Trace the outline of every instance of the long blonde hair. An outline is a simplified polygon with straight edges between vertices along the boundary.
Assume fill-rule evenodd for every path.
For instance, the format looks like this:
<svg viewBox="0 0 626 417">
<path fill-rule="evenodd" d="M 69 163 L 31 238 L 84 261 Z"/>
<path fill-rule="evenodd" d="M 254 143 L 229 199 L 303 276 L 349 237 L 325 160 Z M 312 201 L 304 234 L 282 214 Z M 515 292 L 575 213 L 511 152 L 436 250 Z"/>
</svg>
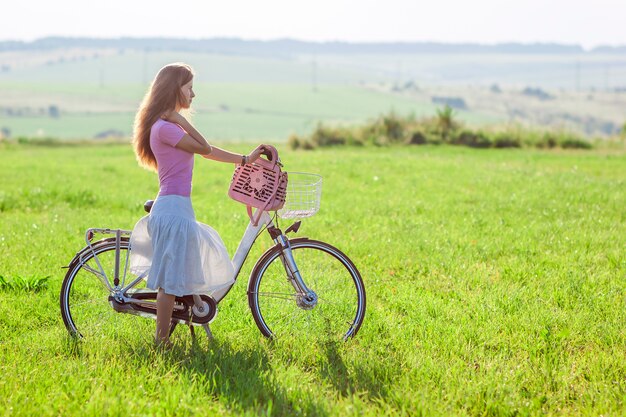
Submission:
<svg viewBox="0 0 626 417">
<path fill-rule="evenodd" d="M 148 169 L 157 170 L 157 162 L 150 145 L 150 133 L 152 126 L 164 113 L 182 108 L 185 104 L 185 99 L 180 88 L 191 81 L 194 75 L 193 70 L 189 65 L 182 63 L 174 63 L 167 65 L 160 69 L 144 97 L 135 117 L 133 137 L 133 144 L 138 163 Z"/>
</svg>

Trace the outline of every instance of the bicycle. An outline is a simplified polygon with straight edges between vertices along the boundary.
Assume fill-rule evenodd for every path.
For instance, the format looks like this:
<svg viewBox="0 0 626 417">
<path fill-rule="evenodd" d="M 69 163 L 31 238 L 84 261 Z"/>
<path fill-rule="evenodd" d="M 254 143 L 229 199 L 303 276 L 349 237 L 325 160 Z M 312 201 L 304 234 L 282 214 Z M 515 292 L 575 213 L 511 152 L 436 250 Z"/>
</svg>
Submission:
<svg viewBox="0 0 626 417">
<path fill-rule="evenodd" d="M 313 216 L 319 209 L 322 179 L 319 175 L 305 173 L 290 173 L 285 206 L 272 216 L 270 212 L 263 212 L 257 225 L 248 224 L 232 260 L 235 272 L 234 281 L 230 286 L 210 294 L 176 297 L 170 330 L 170 335 L 179 323 L 188 325 L 194 337 L 194 326 L 202 326 L 210 340 L 212 335 L 209 325 L 216 317 L 219 304 L 236 283 L 244 263 L 256 240 L 264 231 L 268 232 L 274 243 L 256 262 L 249 277 L 247 290 L 248 304 L 256 325 L 265 337 L 274 338 L 286 334 L 308 335 L 323 333 L 346 340 L 357 335 L 363 321 L 366 307 L 366 295 L 363 280 L 355 264 L 341 251 L 328 243 L 303 237 L 289 239 L 287 235 L 298 231 L 304 218 Z M 61 313 L 65 325 L 70 334 L 79 338 L 100 337 L 106 338 L 115 333 L 129 334 L 137 331 L 137 325 L 126 318 L 133 316 L 156 318 L 156 291 L 145 289 L 145 276 L 135 276 L 129 272 L 130 244 L 131 231 L 122 229 L 90 228 L 85 233 L 86 246 L 75 255 L 67 267 L 60 294 Z M 283 232 L 278 226 L 278 218 L 296 220 Z M 144 205 L 146 212 L 150 211 L 152 200 Z M 110 235 L 94 242 L 94 238 L 99 235 Z"/>
</svg>

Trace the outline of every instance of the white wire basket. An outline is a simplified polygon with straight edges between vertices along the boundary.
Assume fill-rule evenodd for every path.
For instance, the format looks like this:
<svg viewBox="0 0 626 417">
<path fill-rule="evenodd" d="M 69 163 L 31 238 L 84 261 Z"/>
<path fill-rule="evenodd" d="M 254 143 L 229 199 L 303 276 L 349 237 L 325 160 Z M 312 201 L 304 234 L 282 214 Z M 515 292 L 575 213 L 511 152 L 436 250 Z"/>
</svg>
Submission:
<svg viewBox="0 0 626 417">
<path fill-rule="evenodd" d="M 322 183 L 322 177 L 316 174 L 297 172 L 288 172 L 288 181 L 285 204 L 278 212 L 279 216 L 284 219 L 290 219 L 311 217 L 319 211 L 321 199 Z"/>
</svg>

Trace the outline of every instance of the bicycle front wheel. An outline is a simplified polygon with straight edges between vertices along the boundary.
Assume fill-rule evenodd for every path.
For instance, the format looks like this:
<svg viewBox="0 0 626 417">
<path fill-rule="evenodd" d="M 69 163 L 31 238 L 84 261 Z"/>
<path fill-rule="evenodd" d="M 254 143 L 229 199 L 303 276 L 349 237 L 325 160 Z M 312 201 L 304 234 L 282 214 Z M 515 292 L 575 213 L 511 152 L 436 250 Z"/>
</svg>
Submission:
<svg viewBox="0 0 626 417">
<path fill-rule="evenodd" d="M 93 250 L 89 249 L 84 250 L 77 261 L 72 263 L 67 272 L 61 287 L 60 302 L 62 318 L 67 329 L 72 335 L 90 340 L 117 338 L 123 338 L 128 339 L 134 335 L 151 333 L 147 327 L 149 322 L 129 314 L 119 313 L 114 310 L 108 300 L 114 285 L 115 270 L 117 265 L 120 284 L 127 283 L 130 276 L 127 270 L 130 253 L 129 242 L 127 238 L 122 238 L 118 260 L 116 262 L 116 249 L 115 238 L 108 238 L 93 244 Z M 144 280 L 137 287 L 145 287 Z"/>
<path fill-rule="evenodd" d="M 264 254 L 253 269 L 248 287 L 248 300 L 254 319 L 262 334 L 268 337 L 277 337 L 288 335 L 299 337 L 324 335 L 345 340 L 356 335 L 364 319 L 366 300 L 365 288 L 359 272 L 350 259 L 338 249 L 324 242 L 305 239 L 295 239 L 290 241 L 292 253 L 298 269 L 306 286 L 314 293 L 314 297 L 306 299 L 295 290 L 282 259 L 283 252 L 278 245 Z"/>
</svg>

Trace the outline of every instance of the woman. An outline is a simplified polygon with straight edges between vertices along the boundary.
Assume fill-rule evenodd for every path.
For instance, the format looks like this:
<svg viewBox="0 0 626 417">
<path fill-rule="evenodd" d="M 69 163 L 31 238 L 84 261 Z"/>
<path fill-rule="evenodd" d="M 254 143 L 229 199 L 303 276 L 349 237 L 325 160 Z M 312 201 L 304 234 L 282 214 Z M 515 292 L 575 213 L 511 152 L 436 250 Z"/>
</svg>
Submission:
<svg viewBox="0 0 626 417">
<path fill-rule="evenodd" d="M 140 106 L 135 119 L 133 143 L 138 162 L 145 167 L 157 171 L 159 178 L 159 192 L 150 214 L 138 222 L 133 231 L 131 242 L 133 249 L 131 260 L 135 273 L 148 273 L 147 287 L 158 291 L 156 304 L 157 316 L 155 341 L 157 345 L 170 345 L 169 328 L 176 296 L 209 293 L 232 283 L 234 278 L 234 271 L 226 249 L 219 235 L 207 225 L 196 222 L 190 198 L 195 153 L 216 161 L 245 164 L 254 162 L 262 153 L 263 145 L 259 146 L 248 155 L 236 154 L 210 145 L 185 117 L 180 114 L 181 110 L 189 108 L 195 95 L 193 91 L 193 69 L 186 64 L 174 63 L 164 67 L 158 72 Z"/>
</svg>

